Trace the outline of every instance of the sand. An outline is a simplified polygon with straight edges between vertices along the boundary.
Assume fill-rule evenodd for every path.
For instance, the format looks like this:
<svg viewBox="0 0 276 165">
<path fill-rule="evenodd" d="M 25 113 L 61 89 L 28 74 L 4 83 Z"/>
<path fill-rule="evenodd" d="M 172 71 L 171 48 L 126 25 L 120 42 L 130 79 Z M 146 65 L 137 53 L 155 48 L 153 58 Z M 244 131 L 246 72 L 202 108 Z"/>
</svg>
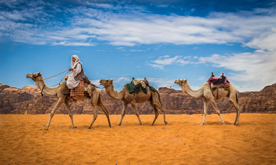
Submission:
<svg viewBox="0 0 276 165">
<path fill-rule="evenodd" d="M 118 115 L 110 115 L 112 128 L 108 127 L 107 118 L 100 114 L 93 127 L 89 131 L 88 127 L 92 120 L 92 115 L 74 115 L 75 124 L 77 129 L 72 130 L 69 115 L 55 115 L 53 119 L 49 130 L 44 130 L 44 125 L 47 123 L 49 115 L 0 115 L 0 164 L 94 164 L 115 165 L 128 164 L 132 165 L 139 164 L 170 164 L 267 164 L 276 164 L 276 114 L 241 114 L 239 127 L 232 125 L 235 118 L 235 114 L 221 114 L 227 125 L 222 125 L 217 115 L 213 114 L 207 116 L 205 125 L 201 127 L 203 115 L 167 115 L 167 120 L 170 124 L 165 126 L 161 114 L 157 120 L 155 126 L 150 126 L 154 116 L 152 115 L 141 115 L 142 126 L 138 125 L 138 121 L 135 115 L 126 115 L 121 126 L 117 126 L 120 116 Z"/>
</svg>

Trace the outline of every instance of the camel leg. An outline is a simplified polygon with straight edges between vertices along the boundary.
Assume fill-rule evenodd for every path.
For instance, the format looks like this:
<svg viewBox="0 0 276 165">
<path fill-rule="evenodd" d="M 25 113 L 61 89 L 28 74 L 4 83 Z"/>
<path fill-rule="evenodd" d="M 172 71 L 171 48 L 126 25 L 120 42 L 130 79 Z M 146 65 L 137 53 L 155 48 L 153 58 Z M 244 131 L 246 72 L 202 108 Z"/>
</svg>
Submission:
<svg viewBox="0 0 276 165">
<path fill-rule="evenodd" d="M 52 119 L 56 110 L 59 108 L 62 103 L 62 99 L 60 98 L 55 106 L 51 112 L 50 115 L 48 122 L 45 127 L 46 130 L 48 130 Z"/>
<path fill-rule="evenodd" d="M 159 115 L 158 111 L 156 107 L 151 100 L 150 103 L 152 107 L 153 108 L 155 113 L 155 117 L 151 125 L 152 126 L 153 126 L 155 122 Z"/>
<path fill-rule="evenodd" d="M 236 110 L 236 117 L 234 122 L 234 126 L 235 125 L 239 124 L 239 119 L 240 113 L 241 111 L 239 106 L 237 102 L 235 101 L 236 99 L 237 98 L 233 97 L 230 96 L 229 102 L 234 105 L 234 106 Z"/>
<path fill-rule="evenodd" d="M 204 106 L 204 118 L 202 124 L 201 125 L 202 127 L 205 123 L 206 118 L 207 114 L 207 106 L 208 100 L 204 99 L 203 98 Z"/>
<path fill-rule="evenodd" d="M 152 104 L 156 105 L 155 106 L 163 112 L 163 117 L 165 125 L 169 124 L 168 123 L 166 120 L 165 115 L 165 110 L 162 105 L 158 102 Z"/>
<path fill-rule="evenodd" d="M 131 102 L 131 106 L 132 106 L 138 119 L 140 125 L 142 125 L 142 123 L 140 119 L 139 114 L 134 102 Z"/>
<path fill-rule="evenodd" d="M 78 128 L 74 126 L 73 117 L 73 115 L 70 109 L 70 107 L 68 103 L 69 102 L 65 102 L 65 106 L 71 119 L 72 125 L 72 129 L 76 128 Z"/>
<path fill-rule="evenodd" d="M 211 99 L 210 101 L 217 113 L 223 125 L 225 125 L 225 124 L 220 114 L 220 112 L 216 104 L 214 99 Z"/>
<path fill-rule="evenodd" d="M 125 113 L 128 103 L 126 102 L 124 102 L 123 109 L 121 115 L 120 122 L 119 120 L 118 126 L 121 126 L 122 121 L 125 115 Z"/>
<path fill-rule="evenodd" d="M 109 124 L 109 127 L 111 127 L 110 118 L 109 117 L 109 113 L 104 106 L 101 100 L 99 100 L 98 106 L 102 109 L 106 116 Z"/>
<path fill-rule="evenodd" d="M 92 101 L 91 99 L 91 104 L 94 114 L 92 122 L 90 126 L 89 127 L 90 130 L 92 126 L 97 118 L 97 107 L 96 106 Z"/>
</svg>

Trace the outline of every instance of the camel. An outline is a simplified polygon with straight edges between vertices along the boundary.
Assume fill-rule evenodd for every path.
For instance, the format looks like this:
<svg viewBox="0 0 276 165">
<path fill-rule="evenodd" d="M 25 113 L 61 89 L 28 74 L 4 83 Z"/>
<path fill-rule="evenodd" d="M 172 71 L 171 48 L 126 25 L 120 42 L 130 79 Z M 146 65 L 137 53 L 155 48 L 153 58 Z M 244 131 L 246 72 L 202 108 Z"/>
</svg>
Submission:
<svg viewBox="0 0 276 165">
<path fill-rule="evenodd" d="M 230 82 L 229 91 L 227 91 L 222 88 L 218 88 L 213 91 L 211 90 L 210 85 L 208 82 L 206 82 L 199 88 L 201 89 L 195 90 L 191 89 L 191 88 L 187 80 L 185 79 L 176 79 L 174 83 L 179 85 L 181 88 L 183 93 L 188 95 L 194 98 L 203 98 L 204 106 L 204 117 L 203 121 L 201 125 L 202 126 L 204 125 L 207 114 L 207 105 L 208 101 L 210 101 L 215 110 L 219 117 L 223 125 L 225 125 L 225 124 L 220 114 L 220 112 L 215 102 L 215 100 L 220 99 L 225 97 L 229 97 L 229 102 L 234 105 L 234 106 L 236 110 L 236 118 L 234 124 L 235 125 L 239 124 L 239 118 L 241 110 L 238 104 L 237 90 Z"/>
<path fill-rule="evenodd" d="M 69 97 L 64 95 L 64 93 L 67 93 L 68 89 L 66 85 L 66 82 L 63 82 L 58 86 L 54 88 L 51 88 L 46 85 L 45 84 L 44 80 L 41 73 L 30 73 L 26 75 L 27 78 L 31 78 L 34 81 L 36 85 L 41 91 L 50 96 L 54 96 L 58 97 L 58 101 L 53 109 L 50 114 L 49 120 L 45 127 L 46 130 L 48 130 L 52 119 L 56 110 L 64 103 L 69 115 L 71 119 L 73 129 L 77 127 L 74 126 L 73 118 L 73 114 L 72 114 L 70 109 L 69 102 L 73 102 L 80 101 L 85 99 L 89 99 L 86 97 L 80 97 L 75 100 Z M 90 100 L 94 113 L 94 117 L 92 122 L 89 128 L 90 130 L 97 117 L 97 110 L 96 106 L 98 106 L 102 109 L 106 116 L 109 124 L 109 128 L 111 125 L 109 117 L 109 113 L 104 106 L 101 100 L 100 93 L 100 92 L 98 88 L 92 92 L 91 102 Z"/>
<path fill-rule="evenodd" d="M 159 93 L 152 91 L 149 90 L 149 87 L 147 87 L 147 94 L 146 94 L 142 91 L 136 94 L 132 93 L 133 94 L 129 94 L 128 90 L 126 86 L 119 92 L 114 91 L 113 80 L 109 79 L 103 79 L 101 80 L 100 81 L 100 85 L 103 85 L 107 94 L 112 98 L 116 100 L 122 100 L 123 102 L 123 109 L 121 115 L 120 122 L 119 120 L 118 126 L 121 126 L 122 121 L 125 115 L 125 112 L 128 104 L 130 103 L 133 108 L 138 119 L 140 125 L 142 125 L 142 123 L 140 119 L 138 111 L 136 107 L 135 103 L 143 103 L 149 101 L 154 110 L 155 114 L 155 117 L 151 125 L 155 125 L 154 124 L 159 114 L 157 108 L 161 110 L 163 112 L 163 116 L 165 125 L 169 124 L 168 123 L 165 118 L 165 109 L 164 109 L 160 99 Z"/>
</svg>

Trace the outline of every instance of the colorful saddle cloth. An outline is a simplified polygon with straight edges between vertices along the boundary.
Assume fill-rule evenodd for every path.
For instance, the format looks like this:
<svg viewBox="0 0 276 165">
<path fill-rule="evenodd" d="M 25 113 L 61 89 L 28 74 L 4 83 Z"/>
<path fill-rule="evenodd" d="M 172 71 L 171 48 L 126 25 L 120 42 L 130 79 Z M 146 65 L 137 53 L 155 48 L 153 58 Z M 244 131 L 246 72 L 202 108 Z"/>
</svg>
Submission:
<svg viewBox="0 0 276 165">
<path fill-rule="evenodd" d="M 221 78 L 216 78 L 215 76 L 211 76 L 208 80 L 207 82 L 212 85 L 210 86 L 213 88 L 217 88 L 218 86 L 225 87 L 229 86 L 229 82 L 230 83 L 226 77 L 224 76 L 219 77 Z"/>
<path fill-rule="evenodd" d="M 74 98 L 78 97 L 82 97 L 85 96 L 90 98 L 91 96 L 92 98 L 92 93 L 96 88 L 97 87 L 93 84 L 88 84 L 83 82 L 85 81 L 80 81 L 80 82 L 76 88 L 71 89 L 70 93 L 70 97 Z"/>
</svg>

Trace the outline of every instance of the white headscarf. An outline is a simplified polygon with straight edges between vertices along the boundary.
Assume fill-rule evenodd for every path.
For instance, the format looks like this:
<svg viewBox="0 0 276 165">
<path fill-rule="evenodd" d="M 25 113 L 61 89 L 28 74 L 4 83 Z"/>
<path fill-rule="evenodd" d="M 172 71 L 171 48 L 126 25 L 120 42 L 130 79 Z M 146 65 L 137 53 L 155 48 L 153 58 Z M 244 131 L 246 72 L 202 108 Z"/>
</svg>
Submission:
<svg viewBox="0 0 276 165">
<path fill-rule="evenodd" d="M 71 60 L 71 67 L 74 68 L 75 68 L 75 67 L 78 63 L 82 64 L 79 60 L 78 56 L 76 55 L 72 55 Z M 72 59 L 73 58 L 75 58 L 76 59 L 74 63 Z"/>
</svg>

